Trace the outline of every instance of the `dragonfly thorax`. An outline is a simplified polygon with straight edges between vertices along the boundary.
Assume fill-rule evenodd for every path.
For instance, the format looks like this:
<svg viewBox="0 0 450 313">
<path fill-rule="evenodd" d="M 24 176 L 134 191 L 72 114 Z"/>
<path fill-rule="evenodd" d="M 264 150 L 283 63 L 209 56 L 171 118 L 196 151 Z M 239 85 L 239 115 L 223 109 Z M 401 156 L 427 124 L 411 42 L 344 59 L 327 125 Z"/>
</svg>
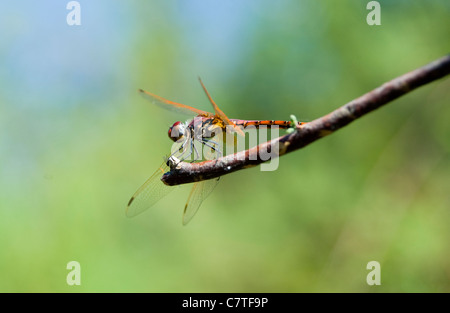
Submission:
<svg viewBox="0 0 450 313">
<path fill-rule="evenodd" d="M 169 138 L 175 142 L 176 142 L 186 135 L 186 126 L 185 124 L 180 122 L 181 121 L 176 121 L 169 129 L 168 134 Z"/>
</svg>

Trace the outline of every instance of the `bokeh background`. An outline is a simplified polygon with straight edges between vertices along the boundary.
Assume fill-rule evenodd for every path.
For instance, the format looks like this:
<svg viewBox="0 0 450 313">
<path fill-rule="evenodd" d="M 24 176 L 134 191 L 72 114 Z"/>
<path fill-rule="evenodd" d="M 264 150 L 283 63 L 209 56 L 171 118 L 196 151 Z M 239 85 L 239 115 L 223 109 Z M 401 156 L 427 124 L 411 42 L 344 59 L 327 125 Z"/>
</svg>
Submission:
<svg viewBox="0 0 450 313">
<path fill-rule="evenodd" d="M 68 1 L 2 1 L 0 3 L 0 291 L 9 292 L 450 292 L 450 122 L 450 80 L 444 79 L 416 90 L 304 149 L 282 157 L 277 172 L 261 172 L 257 167 L 225 176 L 188 226 L 181 226 L 182 211 L 191 186 L 181 186 L 147 212 L 132 219 L 124 217 L 127 200 L 160 164 L 172 145 L 166 131 L 174 121 L 190 118 L 155 108 L 138 95 L 138 88 L 205 110 L 211 109 L 196 78 L 200 75 L 217 103 L 232 118 L 255 119 L 288 119 L 291 113 L 303 121 L 313 120 L 393 78 L 449 53 L 450 3 L 446 0 L 381 1 L 381 26 L 367 26 L 367 1 L 262 1 L 258 0 L 204 1 L 81 1 L 81 26 L 68 26 L 66 21 Z M 81 263 L 81 286 L 66 285 L 67 264 L 72 259 Z M 381 263 L 381 286 L 369 286 L 366 281 L 368 261 Z"/>
</svg>

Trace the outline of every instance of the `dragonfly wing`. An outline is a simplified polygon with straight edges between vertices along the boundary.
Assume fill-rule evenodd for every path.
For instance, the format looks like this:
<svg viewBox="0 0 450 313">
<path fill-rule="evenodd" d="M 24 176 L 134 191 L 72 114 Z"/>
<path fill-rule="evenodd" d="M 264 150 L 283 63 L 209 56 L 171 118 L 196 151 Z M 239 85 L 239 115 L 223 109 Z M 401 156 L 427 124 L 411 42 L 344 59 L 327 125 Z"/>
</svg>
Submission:
<svg viewBox="0 0 450 313">
<path fill-rule="evenodd" d="M 164 109 L 177 112 L 189 115 L 192 115 L 192 113 L 203 116 L 208 117 L 214 116 L 213 114 L 205 111 L 201 110 L 182 104 L 171 101 L 141 89 L 139 89 L 140 94 L 154 104 Z"/>
<path fill-rule="evenodd" d="M 168 171 L 168 167 L 165 161 L 155 172 L 135 193 L 130 200 L 127 207 L 126 214 L 128 217 L 132 217 L 138 215 L 152 206 L 158 201 L 175 188 L 168 186 L 163 183 L 160 179 L 163 174 Z"/>
<path fill-rule="evenodd" d="M 194 183 L 193 187 L 186 203 L 183 215 L 183 225 L 186 225 L 194 216 L 197 212 L 201 204 L 210 194 L 219 182 L 220 177 L 218 178 Z"/>
<path fill-rule="evenodd" d="M 214 109 L 216 116 L 220 118 L 225 124 L 225 125 L 229 125 L 233 126 L 237 133 L 238 133 L 243 136 L 245 136 L 245 135 L 242 130 L 234 124 L 218 106 L 214 101 L 207 90 L 200 78 L 199 79 L 200 83 L 204 91 L 212 105 Z"/>
</svg>

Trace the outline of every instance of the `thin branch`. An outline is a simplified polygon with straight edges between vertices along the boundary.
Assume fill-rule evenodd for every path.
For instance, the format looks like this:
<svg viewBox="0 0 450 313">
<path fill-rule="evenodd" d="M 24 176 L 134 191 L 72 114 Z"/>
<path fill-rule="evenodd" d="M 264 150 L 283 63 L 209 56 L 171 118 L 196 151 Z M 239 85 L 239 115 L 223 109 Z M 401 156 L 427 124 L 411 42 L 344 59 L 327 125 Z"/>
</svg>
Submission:
<svg viewBox="0 0 450 313">
<path fill-rule="evenodd" d="M 166 185 L 176 185 L 216 178 L 243 169 L 259 165 L 267 160 L 261 152 L 267 152 L 277 156 L 281 156 L 304 147 L 309 144 L 334 132 L 366 114 L 399 97 L 421 86 L 450 74 L 450 54 L 429 64 L 392 80 L 324 116 L 298 127 L 295 132 L 277 138 L 244 151 L 222 157 L 214 160 L 195 163 L 178 162 L 177 158 L 169 158 L 169 164 L 172 170 L 164 174 L 161 179 Z"/>
</svg>

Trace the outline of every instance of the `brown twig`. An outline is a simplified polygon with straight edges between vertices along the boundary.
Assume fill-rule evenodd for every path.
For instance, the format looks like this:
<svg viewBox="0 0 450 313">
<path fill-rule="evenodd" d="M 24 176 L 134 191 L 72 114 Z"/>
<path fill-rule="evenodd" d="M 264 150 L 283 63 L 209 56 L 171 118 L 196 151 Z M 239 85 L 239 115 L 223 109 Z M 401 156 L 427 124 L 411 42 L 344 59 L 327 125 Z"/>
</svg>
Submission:
<svg viewBox="0 0 450 313">
<path fill-rule="evenodd" d="M 268 160 L 261 157 L 261 151 L 267 151 L 278 156 L 300 149 L 313 142 L 332 133 L 364 115 L 401 96 L 423 85 L 443 77 L 450 73 L 450 54 L 429 64 L 392 80 L 324 116 L 298 127 L 295 132 L 277 138 L 247 150 L 213 160 L 196 163 L 179 162 L 174 158 L 168 159 L 172 170 L 164 174 L 161 179 L 166 185 L 177 185 L 215 178 L 243 169 L 255 166 Z"/>
</svg>

